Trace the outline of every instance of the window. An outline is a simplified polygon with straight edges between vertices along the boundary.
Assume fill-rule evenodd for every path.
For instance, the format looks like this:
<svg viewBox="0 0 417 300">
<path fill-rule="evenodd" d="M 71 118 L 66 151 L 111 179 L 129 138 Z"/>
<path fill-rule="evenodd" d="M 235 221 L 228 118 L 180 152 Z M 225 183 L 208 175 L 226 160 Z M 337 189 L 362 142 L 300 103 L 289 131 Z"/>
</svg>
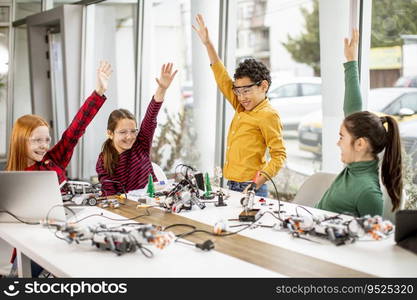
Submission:
<svg viewBox="0 0 417 300">
<path fill-rule="evenodd" d="M 124 108 L 135 114 L 135 95 L 136 79 L 135 68 L 136 64 L 135 55 L 135 28 L 137 4 L 127 0 L 112 3 L 107 1 L 87 6 L 86 27 L 85 77 L 84 84 L 85 87 L 84 92 L 85 97 L 89 96 L 91 92 L 95 87 L 96 79 L 96 71 L 100 60 L 105 60 L 111 63 L 113 72 L 108 91 L 106 92 L 107 100 L 105 104 L 89 126 L 83 138 L 84 147 L 83 156 L 83 178 L 89 178 L 96 175 L 95 168 L 98 155 L 101 151 L 102 145 L 106 138 L 105 134 L 107 126 L 108 115 L 115 109 Z"/>
<path fill-rule="evenodd" d="M 18 0 L 16 1 L 15 16 L 15 20 L 19 20 L 24 18 L 27 16 L 37 13 L 41 12 L 41 6 L 42 8 L 41 0 Z"/>
<path fill-rule="evenodd" d="M 384 112 L 387 114 L 392 115 L 399 115 L 402 108 L 408 108 L 414 111 L 415 112 L 417 112 L 417 93 L 408 93 L 401 96 L 397 99 L 391 104 L 388 107 Z"/>
<path fill-rule="evenodd" d="M 8 48 L 9 40 L 9 27 L 0 27 L 0 158 L 6 156 L 6 149 L 7 145 L 6 136 L 7 105 L 8 85 L 8 76 L 9 72 L 8 68 L 9 58 L 9 52 Z"/>
<path fill-rule="evenodd" d="M 237 0 L 237 7 L 247 7 L 250 2 L 254 7 L 254 13 L 245 17 L 249 18 L 243 21 L 241 16 L 237 13 L 237 23 L 247 25 L 236 28 L 238 36 L 242 31 L 249 31 L 255 39 L 250 43 L 251 47 L 245 48 L 240 42 L 237 46 L 236 53 L 236 63 L 245 57 L 252 57 L 264 63 L 271 71 L 272 84 L 268 94 L 271 104 L 279 114 L 284 129 L 283 135 L 287 151 L 286 167 L 280 171 L 275 181 L 283 184 L 278 188 L 284 197 L 295 192 L 304 178 L 297 177 L 301 174 L 312 174 L 321 168 L 321 118 L 314 117 L 307 120 L 307 116 L 321 108 L 320 88 L 313 85 L 313 80 L 311 85 L 301 86 L 303 78 L 307 77 L 320 76 L 319 8 L 319 1 L 312 0 L 300 1 Z M 315 130 L 315 140 L 304 144 L 298 138 L 300 134 L 298 127 L 302 121 L 306 123 L 306 128 Z M 317 97 L 299 97 L 302 95 L 317 95 Z M 269 191 L 273 191 L 272 185 Z"/>
<path fill-rule="evenodd" d="M 148 74 L 142 74 L 142 86 L 146 86 L 147 90 L 142 92 L 141 109 L 143 114 L 157 86 L 154 78 L 159 75 L 162 64 L 169 62 L 174 62 L 174 69 L 178 70 L 176 77 L 169 88 L 160 112 L 158 116 L 158 125 L 155 132 L 151 154 L 151 160 L 161 166 L 168 175 L 173 173 L 179 163 L 187 164 L 211 175 L 214 169 L 216 118 L 216 85 L 210 69 L 205 48 L 192 30 L 191 21 L 194 25 L 195 15 L 190 15 L 201 11 L 202 4 L 198 1 L 186 0 L 154 0 L 149 11 L 145 11 L 150 21 L 146 30 L 150 33 L 148 49 L 150 55 L 145 56 Z M 209 19 L 204 15 L 205 19 L 212 41 L 216 44 L 216 27 L 219 17 Z M 209 5 L 218 5 L 217 1 L 211 1 Z M 195 48 L 202 52 L 194 54 Z M 201 62 L 196 60 L 201 57 Z M 196 61 L 198 65 L 194 65 Z M 202 74 L 206 74 L 204 78 Z"/>
<path fill-rule="evenodd" d="M 414 111 L 415 112 L 417 112 L 417 93 L 410 93 L 401 97 L 401 108 L 408 108 Z"/>
<path fill-rule="evenodd" d="M 301 84 L 301 92 L 302 96 L 307 96 L 320 95 L 321 93 L 321 85 L 317 84 L 312 84 L 305 83 Z"/>
<path fill-rule="evenodd" d="M 371 49 L 370 56 L 370 88 L 389 87 L 393 87 L 395 82 L 402 76 L 404 76 L 397 85 L 410 86 L 412 76 L 416 76 L 417 60 L 417 24 L 415 16 L 417 12 L 417 2 L 409 0 L 397 0 L 395 1 L 385 0 L 372 1 Z"/>
<path fill-rule="evenodd" d="M 0 22 L 2 23 L 6 23 L 10 21 L 10 7 L 8 6 L 0 6 Z"/>
<path fill-rule="evenodd" d="M 272 91 L 273 94 L 275 94 L 276 98 L 291 97 L 297 97 L 298 95 L 298 84 L 294 83 L 295 84 L 288 84 L 280 87 Z"/>
<path fill-rule="evenodd" d="M 257 39 L 254 32 L 250 32 L 249 30 L 248 35 L 248 45 L 246 45 L 250 48 L 253 48 L 255 45 L 257 41 Z"/>
<path fill-rule="evenodd" d="M 254 11 L 254 8 L 255 4 L 253 3 L 247 3 L 246 7 L 245 7 L 246 9 L 244 11 L 244 16 L 242 16 L 246 19 L 250 19 L 253 15 Z"/>
<path fill-rule="evenodd" d="M 390 105 L 388 107 L 385 111 L 386 114 L 393 115 L 398 115 L 401 108 L 401 101 L 398 99 L 397 99 Z"/>
<path fill-rule="evenodd" d="M 56 7 L 66 4 L 70 4 L 75 3 L 80 1 L 78 0 L 54 0 L 53 6 Z"/>
</svg>

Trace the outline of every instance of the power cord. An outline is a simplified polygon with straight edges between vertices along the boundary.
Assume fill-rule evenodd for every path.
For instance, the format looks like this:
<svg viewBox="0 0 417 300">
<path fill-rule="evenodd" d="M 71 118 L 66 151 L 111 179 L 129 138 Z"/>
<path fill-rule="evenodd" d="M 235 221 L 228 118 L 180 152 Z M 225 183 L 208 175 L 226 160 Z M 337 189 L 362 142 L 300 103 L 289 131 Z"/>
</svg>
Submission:
<svg viewBox="0 0 417 300">
<path fill-rule="evenodd" d="M 108 219 L 114 221 L 122 221 L 133 220 L 137 219 L 141 217 L 148 216 L 152 215 L 151 214 L 148 209 L 149 207 L 146 208 L 146 213 L 144 214 L 138 215 L 130 218 L 118 219 L 113 218 L 109 217 L 103 215 L 103 213 L 99 214 L 92 214 L 84 217 L 76 221 L 72 222 L 73 223 L 78 223 L 82 221 L 91 217 L 97 216 L 100 217 Z"/>
<path fill-rule="evenodd" d="M 280 220 L 281 218 L 280 214 L 281 212 L 281 207 L 280 198 L 278 192 L 278 190 L 273 180 L 266 172 L 262 171 L 260 171 L 260 173 L 267 177 L 269 181 L 271 181 L 274 187 L 278 203 L 278 211 L 277 213 Z"/>
<path fill-rule="evenodd" d="M 118 219 L 105 216 L 103 213 L 97 214 L 99 213 L 88 215 L 80 219 L 70 222 L 75 224 L 85 220 L 89 218 L 97 216 L 97 217 L 101 217 L 112 221 L 126 221 L 138 219 L 138 218 L 151 215 L 149 208 L 154 207 L 156 206 L 148 206 L 150 207 L 146 207 L 145 212 L 147 213 L 128 218 Z M 59 205 L 61 204 L 53 206 L 50 210 L 49 210 L 45 219 L 45 221 L 48 227 L 49 227 L 49 216 L 52 210 L 57 207 L 63 207 L 71 212 L 74 216 L 76 215 L 74 211 L 71 208 L 66 205 Z M 35 225 L 40 224 L 40 222 L 38 223 L 32 225 Z"/>
<path fill-rule="evenodd" d="M 209 240 L 204 241 L 206 242 L 200 243 L 196 243 L 196 247 L 204 251 L 209 251 L 213 249 L 214 249 L 215 246 L 214 245 L 213 241 Z"/>
<path fill-rule="evenodd" d="M 200 249 L 204 251 L 209 251 L 215 248 L 215 246 L 214 242 L 210 240 L 211 239 L 205 241 L 202 243 L 193 243 L 186 241 L 182 241 L 178 239 L 177 238 L 176 242 L 187 245 L 191 246 L 195 246 L 195 247 Z"/>
<path fill-rule="evenodd" d="M 25 224 L 30 225 L 39 225 L 42 223 L 38 222 L 31 222 L 22 220 L 20 217 L 18 217 L 12 213 L 8 211 L 4 210 L 0 210 L 0 213 L 5 213 L 11 216 L 18 221 Z"/>
</svg>

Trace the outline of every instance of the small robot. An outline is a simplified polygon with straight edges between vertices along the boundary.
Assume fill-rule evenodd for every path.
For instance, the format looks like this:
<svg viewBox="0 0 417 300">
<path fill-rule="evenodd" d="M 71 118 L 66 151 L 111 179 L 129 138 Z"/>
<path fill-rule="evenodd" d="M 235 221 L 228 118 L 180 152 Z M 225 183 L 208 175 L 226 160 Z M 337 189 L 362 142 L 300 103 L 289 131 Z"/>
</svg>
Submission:
<svg viewBox="0 0 417 300">
<path fill-rule="evenodd" d="M 75 205 L 83 205 L 83 206 L 87 205 L 94 206 L 97 204 L 98 200 L 102 195 L 101 189 L 95 186 L 88 182 L 78 181 L 67 181 L 65 188 L 67 192 L 62 195 L 64 202 L 68 201 L 72 201 Z"/>
</svg>

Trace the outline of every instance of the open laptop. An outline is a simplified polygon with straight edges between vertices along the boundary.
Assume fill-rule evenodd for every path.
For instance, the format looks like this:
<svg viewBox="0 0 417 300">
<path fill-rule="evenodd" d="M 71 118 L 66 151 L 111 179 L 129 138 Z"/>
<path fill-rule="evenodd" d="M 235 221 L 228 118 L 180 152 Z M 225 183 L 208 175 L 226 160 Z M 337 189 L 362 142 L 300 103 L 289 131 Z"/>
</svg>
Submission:
<svg viewBox="0 0 417 300">
<path fill-rule="evenodd" d="M 62 221 L 66 220 L 64 209 L 57 176 L 56 172 L 52 171 L 0 171 L 0 219 L 0 223 L 9 222 L 20 222 L 8 214 L 1 211 L 9 211 L 21 219 L 28 222 L 37 222 L 47 217 L 48 211 L 50 220 Z"/>
</svg>

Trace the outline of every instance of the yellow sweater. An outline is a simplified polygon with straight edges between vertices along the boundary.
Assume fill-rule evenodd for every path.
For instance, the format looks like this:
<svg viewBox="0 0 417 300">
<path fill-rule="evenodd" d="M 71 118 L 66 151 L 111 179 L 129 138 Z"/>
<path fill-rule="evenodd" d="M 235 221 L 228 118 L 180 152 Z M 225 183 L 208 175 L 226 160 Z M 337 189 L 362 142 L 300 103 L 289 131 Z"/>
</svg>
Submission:
<svg viewBox="0 0 417 300">
<path fill-rule="evenodd" d="M 226 159 L 223 172 L 226 179 L 240 182 L 251 181 L 258 171 L 263 171 L 272 177 L 276 175 L 279 170 L 284 164 L 286 157 L 286 150 L 283 143 L 281 121 L 277 111 L 273 109 L 267 98 L 260 103 L 252 111 L 245 111 L 244 107 L 240 104 L 232 89 L 233 83 L 222 62 L 220 60 L 211 66 L 218 86 L 225 97 L 232 105 L 235 110 L 235 114 L 229 128 L 227 140 Z M 267 163 L 265 155 L 268 147 L 271 159 Z"/>
</svg>

